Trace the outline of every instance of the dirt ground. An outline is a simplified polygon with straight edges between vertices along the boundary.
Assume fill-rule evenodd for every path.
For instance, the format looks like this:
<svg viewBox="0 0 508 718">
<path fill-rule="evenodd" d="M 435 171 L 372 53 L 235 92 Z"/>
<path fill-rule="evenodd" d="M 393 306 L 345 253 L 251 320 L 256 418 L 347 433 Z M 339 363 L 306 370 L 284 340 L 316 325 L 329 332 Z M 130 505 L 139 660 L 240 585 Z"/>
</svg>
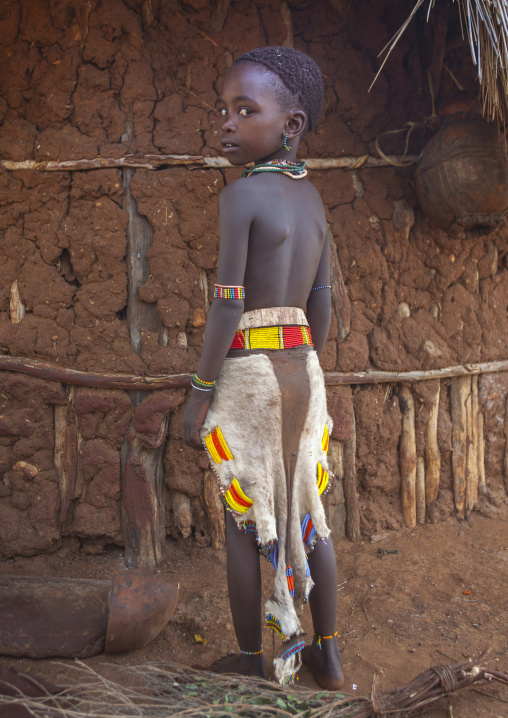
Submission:
<svg viewBox="0 0 508 718">
<path fill-rule="evenodd" d="M 381 689 L 402 685 L 432 665 L 447 664 L 478 656 L 487 646 L 492 650 L 487 664 L 508 673 L 508 600 L 506 590 L 508 582 L 508 511 L 496 519 L 483 517 L 475 513 L 467 523 L 450 518 L 443 523 L 378 535 L 354 545 L 345 539 L 336 542 L 339 579 L 338 629 L 346 681 L 345 692 L 369 695 L 374 674 L 380 671 L 379 684 Z M 154 661 L 173 661 L 189 666 L 206 668 L 218 657 L 236 649 L 229 610 L 226 582 L 226 553 L 208 548 L 189 547 L 182 541 L 168 543 L 160 574 L 166 581 L 180 585 L 181 595 L 175 614 L 165 629 L 148 647 L 128 654 L 110 656 L 100 655 L 86 660 L 87 664 L 101 672 L 107 664 L 138 665 Z M 115 547 L 100 556 L 86 556 L 64 547 L 51 555 L 6 560 L 0 563 L 0 574 L 106 579 L 124 567 L 121 550 Z M 487 685 L 444 698 L 423 713 L 428 717 L 468 718 L 479 717 L 499 718 L 508 716 L 508 691 L 496 686 Z M 65 680 L 65 660 L 4 659 L 6 665 L 58 682 Z M 268 563 L 262 562 L 265 599 L 271 586 L 272 570 Z M 317 686 L 304 667 L 300 673 L 299 685 L 310 688 Z M 267 661 L 271 663 L 273 650 L 271 633 L 267 630 L 264 638 Z M 304 629 L 312 636 L 310 614 L 307 607 L 303 618 Z M 206 639 L 206 645 L 194 642 L 195 633 Z"/>
</svg>

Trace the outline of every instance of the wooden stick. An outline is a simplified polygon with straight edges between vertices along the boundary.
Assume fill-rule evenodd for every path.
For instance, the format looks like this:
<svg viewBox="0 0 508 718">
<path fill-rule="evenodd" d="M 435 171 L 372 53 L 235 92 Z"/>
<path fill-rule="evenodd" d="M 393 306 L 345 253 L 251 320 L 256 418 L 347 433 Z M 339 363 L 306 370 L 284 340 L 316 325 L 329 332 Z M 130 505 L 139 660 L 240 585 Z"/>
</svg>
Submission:
<svg viewBox="0 0 508 718">
<path fill-rule="evenodd" d="M 3 169 L 11 171 L 25 170 L 44 171 L 81 171 L 99 169 L 130 167 L 136 169 L 142 169 L 155 170 L 163 166 L 173 167 L 178 166 L 213 168 L 222 168 L 233 167 L 225 158 L 188 155 L 152 155 L 136 156 L 126 156 L 118 158 L 97 157 L 92 159 L 70 160 L 50 160 L 38 161 L 29 159 L 21 161 L 1 160 L 0 165 Z M 339 169 L 359 169 L 363 167 L 386 167 L 391 166 L 400 159 L 395 156 L 389 156 L 385 159 L 366 155 L 359 157 L 323 158 L 309 158 L 305 160 L 307 168 L 316 170 Z M 405 160 L 408 165 L 417 161 L 418 156 L 406 156 Z"/>
<path fill-rule="evenodd" d="M 64 383 L 99 388 L 147 390 L 189 387 L 192 374 L 147 375 L 113 374 L 104 374 L 96 372 L 86 372 L 63 367 L 35 359 L 0 354 L 0 371 L 14 371 Z M 325 372 L 325 385 L 330 386 L 360 384 L 397 383 L 402 382 L 409 383 L 428 380 L 508 371 L 508 359 L 502 361 L 462 365 L 435 370 L 404 372 L 373 371 L 369 372 Z"/>
<path fill-rule="evenodd" d="M 153 10 L 151 0 L 143 0 L 141 11 L 143 30 L 146 31 L 152 26 L 154 19 Z"/>
<path fill-rule="evenodd" d="M 79 448 L 80 438 L 77 423 L 77 416 L 73 406 L 77 389 L 72 385 L 69 389 L 67 405 L 54 405 L 54 465 L 58 479 L 60 498 L 60 505 L 59 520 L 61 525 L 65 521 L 71 501 L 77 497 L 76 493 Z"/>
<path fill-rule="evenodd" d="M 337 338 L 341 340 L 345 339 L 350 332 L 351 316 L 350 303 L 343 277 L 338 256 L 337 248 L 331 230 L 328 233 L 330 252 L 330 276 L 332 304 L 337 322 Z"/>
<path fill-rule="evenodd" d="M 353 415 L 352 430 L 351 438 L 344 444 L 343 451 L 343 466 L 344 472 L 343 481 L 343 485 L 346 513 L 346 535 L 348 539 L 354 542 L 360 540 L 361 536 L 360 527 L 360 519 L 358 503 L 358 498 L 356 486 L 356 425 L 355 418 Z"/>
<path fill-rule="evenodd" d="M 121 498 L 122 520 L 125 545 L 125 563 L 128 568 L 154 567 L 161 563 L 166 532 L 165 510 L 166 488 L 164 477 L 163 457 L 169 421 L 169 413 L 163 416 L 156 436 L 148 442 L 144 436 L 136 431 L 133 420 L 124 440 L 121 455 Z"/>
<path fill-rule="evenodd" d="M 485 447 L 484 436 L 484 418 L 483 413 L 480 409 L 478 417 L 478 469 L 479 481 L 478 485 L 479 491 L 482 495 L 486 495 L 486 483 L 485 466 L 484 451 Z"/>
<path fill-rule="evenodd" d="M 230 0 L 219 0 L 217 4 L 215 15 L 212 20 L 212 28 L 214 32 L 222 32 L 230 4 Z"/>
<path fill-rule="evenodd" d="M 425 523 L 426 508 L 425 485 L 425 464 L 423 456 L 418 456 L 416 462 L 415 488 L 416 510 L 416 520 L 420 525 Z"/>
<path fill-rule="evenodd" d="M 283 2 L 280 8 L 280 12 L 283 25 L 285 29 L 286 33 L 284 40 L 282 44 L 289 47 L 294 47 L 294 38 L 292 18 L 290 9 L 287 2 Z"/>
<path fill-rule="evenodd" d="M 508 371 L 508 360 L 497 361 L 474 364 L 467 364 L 431 370 L 420 370 L 405 372 L 376 371 L 345 373 L 331 372 L 325 373 L 325 381 L 326 385 L 357 384 L 396 383 L 400 382 L 409 383 L 413 382 L 472 375 Z"/>
<path fill-rule="evenodd" d="M 17 279 L 11 284 L 10 295 L 10 318 L 12 323 L 19 323 L 23 319 L 26 314 L 25 306 L 21 299 L 19 292 Z"/>
<path fill-rule="evenodd" d="M 173 516 L 176 527 L 182 534 L 183 538 L 187 538 L 191 535 L 192 527 L 192 510 L 189 496 L 182 492 L 174 490 L 171 492 Z"/>
<path fill-rule="evenodd" d="M 131 191 L 131 182 L 135 172 L 131 169 L 125 169 L 123 173 L 123 197 L 122 208 L 127 212 L 128 220 L 126 235 L 127 239 L 127 310 L 126 315 L 131 347 L 136 354 L 140 353 L 143 330 L 160 332 L 163 327 L 162 322 L 157 312 L 156 304 L 142 301 L 139 297 L 139 287 L 147 281 L 150 275 L 150 268 L 146 255 L 152 244 L 154 231 L 147 218 L 138 212 L 137 205 Z"/>
<path fill-rule="evenodd" d="M 415 424 L 414 402 L 410 387 L 406 384 L 401 384 L 398 390 L 399 405 L 402 417 L 402 427 L 399 448 L 399 464 L 401 476 L 401 506 L 405 524 L 410 528 L 415 527 L 417 518 L 416 511 L 416 447 Z"/>
<path fill-rule="evenodd" d="M 508 395 L 505 404 L 505 421 L 504 425 L 505 441 L 505 448 L 503 460 L 503 474 L 505 486 L 506 491 L 508 492 Z"/>
<path fill-rule="evenodd" d="M 467 442 L 467 412 L 466 403 L 470 394 L 471 386 L 469 377 L 457 377 L 452 381 L 450 386 L 452 431 L 452 470 L 454 501 L 459 518 L 464 518 L 465 513 L 466 493 Z"/>
<path fill-rule="evenodd" d="M 331 471 L 334 475 L 335 479 L 342 480 L 344 476 L 344 447 L 343 442 L 331 438 L 329 444 L 328 459 L 328 463 Z"/>
<path fill-rule="evenodd" d="M 425 484 L 426 504 L 428 505 L 435 501 L 439 492 L 441 457 L 437 437 L 438 420 L 440 393 L 440 384 L 438 384 L 438 388 L 432 405 L 425 433 Z"/>
<path fill-rule="evenodd" d="M 469 385 L 469 392 L 466 396 L 465 401 L 466 420 L 465 433 L 465 446 L 466 450 L 465 459 L 465 492 L 464 515 L 467 520 L 470 516 L 472 497 L 472 449 L 472 396 L 471 379 Z"/>
<path fill-rule="evenodd" d="M 168 388 L 184 388 L 190 386 L 191 374 L 181 374 L 154 376 L 139 376 L 124 374 L 104 374 L 93 372 L 85 372 L 71 369 L 33 359 L 0 355 L 0 370 L 14 371 L 43 378 L 52 381 L 58 381 L 63 383 L 97 388 L 150 390 Z"/>
<path fill-rule="evenodd" d="M 203 497 L 204 503 L 209 515 L 211 528 L 211 544 L 214 549 L 220 549 L 224 548 L 226 540 L 226 533 L 224 513 L 224 507 L 220 499 L 216 476 L 211 471 L 207 471 L 204 476 L 203 491 Z"/>
<path fill-rule="evenodd" d="M 331 478 L 331 488 L 325 497 L 325 511 L 328 525 L 331 531 L 333 536 L 337 539 L 344 535 L 346 531 L 346 522 L 347 518 L 343 483 L 344 471 L 343 442 L 330 437 L 328 453 L 328 466 L 330 471 L 334 476 L 333 481 Z"/>
<path fill-rule="evenodd" d="M 466 515 L 468 516 L 473 509 L 477 502 L 479 477 L 478 468 L 478 417 L 479 413 L 478 390 L 478 375 L 471 377 L 471 397 L 468 409 L 470 405 L 470 413 L 468 413 L 468 442 L 467 463 L 466 486 Z"/>
</svg>

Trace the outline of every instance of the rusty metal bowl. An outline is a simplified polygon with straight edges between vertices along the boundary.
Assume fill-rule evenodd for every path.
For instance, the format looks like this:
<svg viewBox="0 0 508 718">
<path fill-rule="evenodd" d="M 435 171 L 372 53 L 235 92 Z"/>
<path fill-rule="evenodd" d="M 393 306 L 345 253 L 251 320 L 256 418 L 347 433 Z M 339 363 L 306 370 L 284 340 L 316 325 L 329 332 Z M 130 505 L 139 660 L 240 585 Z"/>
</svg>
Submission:
<svg viewBox="0 0 508 718">
<path fill-rule="evenodd" d="M 53 577 L 36 577 L 0 576 L 0 655 L 40 658 L 52 657 L 85 658 L 102 652 L 115 653 L 138 649 L 146 645 L 159 634 L 174 613 L 179 593 L 178 588 L 164 582 L 151 569 L 133 569 L 115 574 L 113 580 L 73 579 Z"/>
<path fill-rule="evenodd" d="M 416 190 L 421 209 L 435 224 L 451 233 L 473 229 L 488 232 L 504 221 L 508 211 L 508 161 L 505 149 L 496 127 L 489 124 L 478 115 L 460 113 L 447 118 L 438 132 L 426 145 L 416 166 Z"/>
</svg>

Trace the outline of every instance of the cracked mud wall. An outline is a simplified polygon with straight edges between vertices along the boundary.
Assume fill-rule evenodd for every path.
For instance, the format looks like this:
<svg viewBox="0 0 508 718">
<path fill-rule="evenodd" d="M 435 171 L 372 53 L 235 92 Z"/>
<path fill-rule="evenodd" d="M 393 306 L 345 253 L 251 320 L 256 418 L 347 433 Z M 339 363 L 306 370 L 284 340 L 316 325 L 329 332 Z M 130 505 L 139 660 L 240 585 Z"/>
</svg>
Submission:
<svg viewBox="0 0 508 718">
<path fill-rule="evenodd" d="M 247 48 L 294 39 L 295 46 L 312 54 L 325 74 L 325 110 L 317 131 L 306 138 L 301 155 L 319 158 L 373 154 L 376 135 L 432 113 L 425 71 L 429 62 L 429 31 L 419 19 L 409 28 L 371 92 L 366 92 L 378 67 L 377 54 L 406 16 L 406 2 L 274 2 L 235 0 L 228 5 L 223 25 L 213 2 L 167 0 L 5 0 L 0 13 L 0 158 L 20 161 L 167 154 L 217 155 L 218 121 L 213 108 L 220 79 L 234 57 Z M 238 176 L 238 170 L 163 168 L 158 171 L 127 170 L 106 169 L 78 172 L 1 171 L 0 351 L 85 371 L 149 374 L 191 372 L 196 368 L 215 276 L 218 246 L 218 198 L 221 188 Z M 451 236 L 432 226 L 417 207 L 411 168 L 312 171 L 311 178 L 323 198 L 351 302 L 351 333 L 339 343 L 334 320 L 322 362 L 326 371 L 412 370 L 508 358 L 508 231 L 505 225 L 487 237 Z M 89 552 L 123 540 L 120 503 L 122 446 L 141 411 L 124 391 L 73 390 L 63 385 L 3 372 L 0 429 L 0 551 L 8 556 L 52 550 L 63 540 L 80 541 Z M 390 388 L 382 385 L 330 390 L 338 440 L 349 440 L 353 405 L 357 428 L 357 467 L 362 529 L 366 534 L 402 526 L 398 448 L 401 419 L 398 401 Z M 157 421 L 138 431 L 145 446 L 156 446 L 159 428 L 170 419 L 164 455 L 167 533 L 208 543 L 212 534 L 202 487 L 206 461 L 180 441 L 183 393 L 157 391 Z M 492 514 L 504 496 L 502 469 L 507 375 L 481 377 L 480 400 L 485 416 L 487 496 L 480 499 L 479 510 Z M 441 391 L 438 438 L 442 459 L 440 495 L 428 517 L 435 521 L 452 513 L 450 408 L 446 380 Z M 151 237 L 140 253 L 141 278 L 129 287 L 129 208 Z M 476 92 L 475 72 L 452 27 L 447 62 L 469 92 Z M 133 295 L 142 308 L 134 348 L 129 327 Z M 14 282 L 26 314 L 12 322 L 9 304 Z M 429 129 L 415 131 L 410 151 L 418 153 L 433 132 Z M 55 458 L 55 440 L 68 448 L 63 468 Z M 385 151 L 401 153 L 401 138 L 386 142 Z M 453 89 L 448 74 L 443 74 L 440 97 Z M 416 395 L 417 413 L 428 412 L 428 401 Z"/>
</svg>

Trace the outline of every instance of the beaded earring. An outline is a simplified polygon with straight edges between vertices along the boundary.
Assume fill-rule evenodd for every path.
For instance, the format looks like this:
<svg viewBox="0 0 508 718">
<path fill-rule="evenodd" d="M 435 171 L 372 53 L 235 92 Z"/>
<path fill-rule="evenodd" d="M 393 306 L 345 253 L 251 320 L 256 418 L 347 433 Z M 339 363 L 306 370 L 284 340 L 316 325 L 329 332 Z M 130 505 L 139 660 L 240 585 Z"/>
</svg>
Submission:
<svg viewBox="0 0 508 718">
<path fill-rule="evenodd" d="M 286 150 L 290 152 L 291 148 L 287 143 L 288 135 L 285 133 L 283 133 L 284 143 L 283 145 Z"/>
</svg>

